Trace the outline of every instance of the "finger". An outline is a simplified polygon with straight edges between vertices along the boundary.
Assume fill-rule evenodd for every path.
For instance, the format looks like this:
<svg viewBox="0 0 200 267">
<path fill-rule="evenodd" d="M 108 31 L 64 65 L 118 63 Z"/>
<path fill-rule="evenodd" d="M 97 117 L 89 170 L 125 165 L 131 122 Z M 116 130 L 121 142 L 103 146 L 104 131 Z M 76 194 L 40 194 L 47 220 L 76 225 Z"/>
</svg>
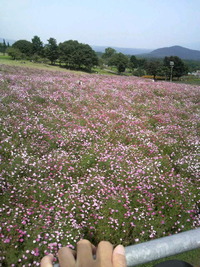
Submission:
<svg viewBox="0 0 200 267">
<path fill-rule="evenodd" d="M 84 240 L 80 240 L 77 244 L 77 265 L 80 266 L 93 266 L 94 261 L 93 258 L 93 253 L 95 249 L 95 248 L 88 240 L 82 239 Z"/>
<path fill-rule="evenodd" d="M 53 263 L 54 256 L 51 254 L 48 255 L 42 258 L 40 265 L 42 267 L 53 267 L 52 263 Z"/>
<path fill-rule="evenodd" d="M 75 265 L 75 260 L 76 252 L 71 249 L 67 247 L 63 247 L 59 249 L 58 254 L 59 263 L 60 267 L 74 267 Z"/>
<path fill-rule="evenodd" d="M 126 267 L 127 265 L 126 266 L 125 250 L 123 246 L 121 245 L 119 245 L 114 249 L 113 254 L 112 260 L 113 264 L 113 267 Z"/>
<path fill-rule="evenodd" d="M 107 241 L 101 241 L 98 246 L 97 248 L 96 259 L 99 263 L 99 266 L 104 267 L 108 267 L 112 266 L 112 259 L 113 247 L 111 243 Z"/>
</svg>

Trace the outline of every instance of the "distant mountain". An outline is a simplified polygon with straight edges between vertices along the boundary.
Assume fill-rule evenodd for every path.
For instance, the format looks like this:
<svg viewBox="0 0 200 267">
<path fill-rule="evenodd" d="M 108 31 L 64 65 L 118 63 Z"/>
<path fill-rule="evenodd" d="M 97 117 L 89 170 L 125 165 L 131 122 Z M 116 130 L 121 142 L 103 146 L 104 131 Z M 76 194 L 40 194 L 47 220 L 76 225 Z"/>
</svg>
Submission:
<svg viewBox="0 0 200 267">
<path fill-rule="evenodd" d="M 146 49 L 130 48 L 126 48 L 114 47 L 112 46 L 112 48 L 116 50 L 119 53 L 120 52 L 127 55 L 136 55 L 145 53 L 149 53 L 153 50 L 151 49 Z M 111 46 L 91 46 L 93 50 L 97 52 L 101 52 L 104 53 L 106 48 L 111 47 Z"/>
<path fill-rule="evenodd" d="M 181 58 L 181 59 L 190 60 L 195 60 L 200 61 L 200 51 L 196 50 L 189 49 L 181 46 L 174 46 L 170 47 L 167 47 L 161 48 L 154 50 L 151 52 L 147 54 L 143 54 L 142 56 L 144 57 L 151 58 L 163 58 L 166 56 L 177 56 Z"/>
</svg>

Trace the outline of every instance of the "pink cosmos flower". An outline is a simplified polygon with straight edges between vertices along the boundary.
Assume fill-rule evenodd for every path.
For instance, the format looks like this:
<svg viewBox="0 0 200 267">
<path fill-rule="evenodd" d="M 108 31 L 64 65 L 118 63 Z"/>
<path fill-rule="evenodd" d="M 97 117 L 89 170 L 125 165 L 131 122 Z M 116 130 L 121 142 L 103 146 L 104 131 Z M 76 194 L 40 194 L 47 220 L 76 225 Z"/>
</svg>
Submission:
<svg viewBox="0 0 200 267">
<path fill-rule="evenodd" d="M 7 238 L 4 240 L 4 243 L 10 243 L 11 239 Z"/>
</svg>

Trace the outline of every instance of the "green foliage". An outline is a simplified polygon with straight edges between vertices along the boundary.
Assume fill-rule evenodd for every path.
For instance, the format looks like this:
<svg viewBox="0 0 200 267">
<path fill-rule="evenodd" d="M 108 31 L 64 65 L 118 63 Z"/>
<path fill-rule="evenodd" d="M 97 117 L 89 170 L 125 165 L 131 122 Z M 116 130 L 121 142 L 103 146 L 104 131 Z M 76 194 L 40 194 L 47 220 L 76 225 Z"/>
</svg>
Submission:
<svg viewBox="0 0 200 267">
<path fill-rule="evenodd" d="M 179 57 L 175 56 L 171 56 L 169 57 L 165 57 L 163 63 L 166 68 L 168 68 L 168 73 L 170 73 L 170 61 L 173 61 L 174 63 L 173 72 L 173 76 L 179 78 L 182 76 L 187 74 L 188 70 L 187 66 L 184 63 Z"/>
<path fill-rule="evenodd" d="M 23 55 L 18 48 L 10 47 L 8 48 L 7 48 L 6 52 L 7 52 L 10 57 L 11 55 L 11 57 L 13 60 L 20 59 L 24 56 Z"/>
<path fill-rule="evenodd" d="M 0 43 L 0 53 L 3 53 L 3 45 L 4 44 Z"/>
<path fill-rule="evenodd" d="M 137 69 L 132 71 L 132 74 L 135 76 L 141 77 L 141 76 L 145 75 L 145 70 L 142 68 L 137 68 Z"/>
<path fill-rule="evenodd" d="M 116 50 L 110 47 L 109 47 L 107 48 L 106 48 L 104 53 L 102 54 L 102 58 L 105 64 L 109 64 L 108 63 L 111 57 L 115 55 L 116 54 Z"/>
<path fill-rule="evenodd" d="M 51 64 L 54 64 L 56 60 L 57 60 L 59 56 L 58 51 L 58 47 L 56 39 L 52 38 L 51 37 L 48 41 L 48 43 L 45 47 L 44 53 L 45 51 L 45 55 L 51 62 Z"/>
<path fill-rule="evenodd" d="M 137 59 L 134 55 L 130 57 L 129 64 L 129 68 L 133 70 L 138 67 L 138 63 Z"/>
<path fill-rule="evenodd" d="M 113 55 L 109 60 L 108 64 L 111 66 L 116 66 L 119 73 L 124 72 L 126 68 L 128 65 L 128 57 L 126 56 L 122 53 L 117 53 Z"/>
<path fill-rule="evenodd" d="M 156 76 L 159 72 L 161 67 L 161 63 L 158 61 L 150 60 L 152 61 L 147 62 L 145 68 L 147 72 L 147 74 L 153 75 L 154 81 L 156 77 Z"/>
<path fill-rule="evenodd" d="M 30 42 L 26 40 L 19 40 L 15 42 L 12 46 L 14 48 L 16 48 L 20 50 L 20 52 L 24 54 L 28 57 L 30 57 L 32 55 L 33 51 L 33 44 Z"/>
<path fill-rule="evenodd" d="M 146 62 L 146 60 L 144 59 L 137 58 L 136 56 L 132 55 L 129 60 L 128 66 L 131 71 L 132 75 L 140 77 L 146 74 L 145 68 Z"/>
<path fill-rule="evenodd" d="M 98 64 L 98 59 L 95 53 L 89 45 L 85 44 L 79 44 L 79 48 L 77 52 L 77 57 L 76 55 L 75 60 L 77 66 L 78 64 L 79 68 L 83 65 L 84 67 L 90 71 L 92 67 Z"/>
<path fill-rule="evenodd" d="M 33 62 L 38 63 L 43 63 L 41 62 L 46 63 L 48 62 L 48 59 L 43 57 L 41 57 L 37 54 L 34 54 L 31 58 Z"/>
<path fill-rule="evenodd" d="M 38 36 L 34 36 L 32 39 L 33 48 L 32 49 L 32 53 L 38 55 L 38 56 L 42 56 L 43 54 L 43 44 L 39 37 Z"/>
<path fill-rule="evenodd" d="M 166 80 L 168 79 L 166 78 L 170 76 L 170 72 L 169 68 L 168 68 L 165 66 L 160 66 L 158 69 L 158 71 L 157 75 L 162 76 L 160 77 L 165 77 L 165 81 Z"/>
<path fill-rule="evenodd" d="M 175 56 L 170 56 L 172 57 L 165 57 L 163 61 L 164 62 L 162 62 L 158 60 L 151 60 L 146 62 L 144 67 L 148 75 L 153 75 L 153 78 L 156 79 L 156 76 L 162 76 L 164 80 L 170 79 L 171 71 L 173 71 L 173 77 L 175 77 L 179 79 L 182 76 L 187 74 L 188 70 L 187 66 L 184 63 L 180 58 Z M 173 69 L 171 69 L 170 62 L 171 61 L 175 62 L 174 63 Z"/>
<path fill-rule="evenodd" d="M 70 40 L 59 44 L 59 58 L 60 62 L 63 62 L 67 65 L 65 66 L 72 67 L 74 65 L 74 61 L 73 59 L 77 49 L 78 49 L 78 41 Z"/>
<path fill-rule="evenodd" d="M 188 60 L 183 60 L 184 63 L 187 67 L 189 72 L 191 72 L 196 71 L 200 69 L 200 61 Z"/>
<path fill-rule="evenodd" d="M 4 54 L 5 55 L 6 50 L 9 46 L 9 43 L 6 45 L 5 39 L 3 39 L 3 43 L 0 43 L 0 52 Z"/>
<path fill-rule="evenodd" d="M 96 54 L 89 45 L 80 43 L 78 41 L 70 40 L 59 44 L 59 56 L 60 62 L 64 62 L 68 68 L 81 69 L 82 67 L 85 68 L 90 71 L 92 67 L 98 64 L 98 58 Z"/>
<path fill-rule="evenodd" d="M 144 59 L 140 58 L 142 59 L 137 59 L 137 61 L 138 67 L 143 68 L 144 68 L 144 67 L 146 63 L 146 59 L 142 58 Z"/>
<path fill-rule="evenodd" d="M 118 70 L 119 73 L 125 72 L 126 68 L 126 65 L 124 63 L 121 63 L 117 66 Z"/>
</svg>

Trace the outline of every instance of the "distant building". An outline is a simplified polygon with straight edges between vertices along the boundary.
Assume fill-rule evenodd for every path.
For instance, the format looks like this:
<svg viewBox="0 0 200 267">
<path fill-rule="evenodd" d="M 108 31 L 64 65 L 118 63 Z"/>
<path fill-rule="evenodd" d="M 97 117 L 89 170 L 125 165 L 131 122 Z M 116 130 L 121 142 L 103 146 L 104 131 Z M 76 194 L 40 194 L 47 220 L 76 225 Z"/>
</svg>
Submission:
<svg viewBox="0 0 200 267">
<path fill-rule="evenodd" d="M 198 70 L 196 71 L 191 73 L 191 75 L 200 77 L 200 70 Z"/>
</svg>

